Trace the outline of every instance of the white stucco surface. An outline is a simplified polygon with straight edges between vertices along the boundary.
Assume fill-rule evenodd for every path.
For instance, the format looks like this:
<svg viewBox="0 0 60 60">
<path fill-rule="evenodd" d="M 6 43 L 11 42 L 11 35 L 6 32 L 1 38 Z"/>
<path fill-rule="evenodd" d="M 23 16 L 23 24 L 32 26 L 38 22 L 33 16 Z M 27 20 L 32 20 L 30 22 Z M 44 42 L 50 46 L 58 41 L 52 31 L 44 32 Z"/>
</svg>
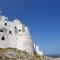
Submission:
<svg viewBox="0 0 60 60">
<path fill-rule="evenodd" d="M 32 44 L 33 46 L 32 41 L 28 28 L 28 27 L 23 24 L 17 19 L 13 20 L 14 21 L 10 21 L 6 18 L 8 17 L 2 16 L 0 16 L 0 30 L 3 30 L 3 32 L 0 31 L 0 44 L 0 48 L 7 48 L 11 47 L 12 48 L 16 48 L 20 50 L 25 50 L 30 53 L 34 52 L 33 51 Z M 1 38 L 4 37 L 6 39 L 2 40 Z M 5 25 L 6 22 L 7 25 Z M 10 33 L 8 32 L 11 31 Z"/>
</svg>

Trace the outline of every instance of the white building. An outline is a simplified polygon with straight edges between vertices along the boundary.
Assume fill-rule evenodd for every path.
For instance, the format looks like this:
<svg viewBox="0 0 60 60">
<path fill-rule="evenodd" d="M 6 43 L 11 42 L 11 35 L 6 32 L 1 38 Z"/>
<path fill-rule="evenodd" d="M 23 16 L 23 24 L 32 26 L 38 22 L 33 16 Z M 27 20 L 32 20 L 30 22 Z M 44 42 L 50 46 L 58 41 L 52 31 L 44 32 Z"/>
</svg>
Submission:
<svg viewBox="0 0 60 60">
<path fill-rule="evenodd" d="M 33 46 L 32 41 L 29 30 L 28 31 L 28 27 L 23 24 L 17 19 L 16 19 L 12 21 L 8 21 L 8 18 L 4 16 L 0 16 L 0 48 L 7 48 L 11 47 L 12 48 L 16 48 L 20 50 L 25 50 L 30 53 L 34 52 L 33 51 L 33 47 L 31 46 Z"/>
<path fill-rule="evenodd" d="M 43 51 L 40 50 L 38 45 L 34 44 L 34 49 L 37 53 L 38 54 L 41 56 L 43 56 Z"/>
</svg>

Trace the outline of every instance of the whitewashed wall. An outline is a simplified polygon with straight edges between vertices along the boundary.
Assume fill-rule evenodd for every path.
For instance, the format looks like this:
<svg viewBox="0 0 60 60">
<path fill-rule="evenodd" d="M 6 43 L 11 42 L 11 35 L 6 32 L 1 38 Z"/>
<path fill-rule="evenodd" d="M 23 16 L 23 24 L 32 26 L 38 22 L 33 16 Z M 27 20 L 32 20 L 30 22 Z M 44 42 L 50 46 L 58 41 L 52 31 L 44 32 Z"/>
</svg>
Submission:
<svg viewBox="0 0 60 60">
<path fill-rule="evenodd" d="M 0 19 L 1 19 L 0 22 L 0 30 L 3 28 L 4 31 L 2 32 L 0 32 L 0 48 L 6 48 L 11 47 L 12 48 L 16 48 L 20 50 L 25 50 L 30 53 L 34 52 L 33 51 L 33 46 L 32 48 L 33 43 L 32 45 L 32 40 L 29 32 L 27 28 L 28 27 L 24 27 L 26 26 L 24 25 L 20 22 L 18 21 L 20 20 L 15 19 L 15 20 L 11 22 L 12 21 L 8 21 L 8 20 L 5 16 L 1 16 Z M 1 39 L 4 34 L 5 40 L 3 40 Z M 11 31 L 11 34 L 9 34 L 9 31 Z M 15 30 L 15 26 L 17 29 L 16 28 L 17 32 Z M 6 27 L 5 24 L 5 23 L 7 23 Z M 20 30 L 22 31 L 19 31 Z"/>
</svg>

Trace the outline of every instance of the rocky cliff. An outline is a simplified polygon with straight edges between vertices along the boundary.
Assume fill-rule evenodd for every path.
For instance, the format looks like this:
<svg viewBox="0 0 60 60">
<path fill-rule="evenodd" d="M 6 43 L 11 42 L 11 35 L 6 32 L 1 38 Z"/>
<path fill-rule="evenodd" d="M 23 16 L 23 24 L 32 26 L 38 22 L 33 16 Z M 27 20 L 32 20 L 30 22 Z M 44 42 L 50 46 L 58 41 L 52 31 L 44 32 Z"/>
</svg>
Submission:
<svg viewBox="0 0 60 60">
<path fill-rule="evenodd" d="M 31 54 L 27 53 L 29 52 L 19 50 L 15 48 L 6 48 L 4 49 L 0 48 L 0 60 L 44 60 L 43 56 L 40 56 L 35 52 Z"/>
</svg>

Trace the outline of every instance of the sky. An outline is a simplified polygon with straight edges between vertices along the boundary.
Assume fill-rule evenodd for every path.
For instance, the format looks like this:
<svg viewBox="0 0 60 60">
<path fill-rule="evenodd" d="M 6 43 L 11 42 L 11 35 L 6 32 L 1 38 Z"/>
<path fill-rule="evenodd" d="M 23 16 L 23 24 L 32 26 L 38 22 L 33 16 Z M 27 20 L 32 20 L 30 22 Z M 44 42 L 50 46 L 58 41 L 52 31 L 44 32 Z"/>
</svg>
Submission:
<svg viewBox="0 0 60 60">
<path fill-rule="evenodd" d="M 40 51 L 41 49 L 44 53 L 45 54 L 60 54 L 60 1 L 58 0 L 0 0 L 0 11 L 2 12 L 1 15 L 4 15 L 9 17 L 9 20 L 12 20 L 17 18 L 21 20 L 23 23 L 29 27 L 32 37 L 33 43 L 35 43 L 39 45 Z"/>
</svg>

